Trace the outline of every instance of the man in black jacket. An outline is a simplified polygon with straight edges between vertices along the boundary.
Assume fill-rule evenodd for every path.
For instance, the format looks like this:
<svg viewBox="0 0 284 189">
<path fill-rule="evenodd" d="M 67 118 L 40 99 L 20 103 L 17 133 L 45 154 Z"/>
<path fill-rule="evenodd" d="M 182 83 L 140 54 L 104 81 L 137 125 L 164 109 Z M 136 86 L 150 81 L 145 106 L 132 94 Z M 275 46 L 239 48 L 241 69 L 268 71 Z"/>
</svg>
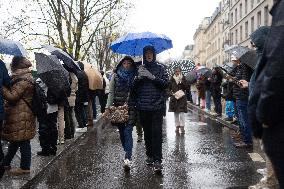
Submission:
<svg viewBox="0 0 284 189">
<path fill-rule="evenodd" d="M 249 121 L 248 118 L 248 113 L 247 109 L 248 103 L 248 98 L 249 94 L 247 88 L 242 88 L 236 84 L 233 87 L 233 95 L 236 100 L 237 113 L 238 115 L 238 120 L 240 124 L 240 131 L 242 138 L 243 142 L 239 143 L 236 143 L 235 146 L 241 148 L 251 148 L 253 143 L 252 138 L 251 126 Z M 248 66 L 241 62 L 240 61 L 236 56 L 232 55 L 231 59 L 232 61 L 236 66 L 232 72 L 231 74 L 238 80 L 242 80 L 249 81 L 252 73 L 252 71 Z"/>
<path fill-rule="evenodd" d="M 284 80 L 284 55 L 283 51 L 284 45 L 284 0 L 274 0 L 274 5 L 271 11 L 273 17 L 271 29 L 266 42 L 261 60 L 256 71 L 256 81 L 254 89 L 250 99 L 254 99 L 255 103 L 250 104 L 256 107 L 256 119 L 263 125 L 262 138 L 265 150 L 272 163 L 279 182 L 280 188 L 284 188 L 284 112 L 284 90 L 283 86 Z"/>
<path fill-rule="evenodd" d="M 134 87 L 136 91 L 136 107 L 139 112 L 141 125 L 143 126 L 146 149 L 147 160 L 146 161 L 147 165 L 152 165 L 154 162 L 154 171 L 157 173 L 161 173 L 162 167 L 162 128 L 163 120 L 164 106 L 166 94 L 166 89 L 168 86 L 168 76 L 164 67 L 160 64 L 156 62 L 156 55 L 155 50 L 152 46 L 148 46 L 143 48 L 143 65 L 140 66 L 138 70 L 138 75 L 134 82 Z"/>
</svg>

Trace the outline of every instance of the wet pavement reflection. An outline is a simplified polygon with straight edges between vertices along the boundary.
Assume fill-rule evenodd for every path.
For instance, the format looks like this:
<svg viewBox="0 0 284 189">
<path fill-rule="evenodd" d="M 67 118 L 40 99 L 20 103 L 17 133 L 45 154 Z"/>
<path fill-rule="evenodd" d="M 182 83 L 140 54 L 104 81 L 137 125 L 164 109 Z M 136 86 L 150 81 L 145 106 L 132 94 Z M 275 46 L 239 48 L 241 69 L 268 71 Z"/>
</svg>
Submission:
<svg viewBox="0 0 284 189">
<path fill-rule="evenodd" d="M 119 134 L 113 126 L 104 124 L 86 135 L 86 137 L 73 146 L 60 157 L 34 180 L 30 182 L 27 188 L 51 188 L 55 189 L 72 188 L 97 188 L 101 189 L 108 188 L 206 188 L 246 188 L 250 185 L 257 183 L 261 177 L 255 171 L 259 165 L 251 160 L 246 149 L 236 149 L 233 145 L 228 129 L 223 127 L 218 123 L 195 111 L 190 111 L 186 116 L 186 131 L 185 135 L 176 135 L 174 125 L 174 117 L 172 113 L 167 113 L 167 117 L 164 119 L 163 140 L 163 165 L 164 167 L 162 176 L 154 175 L 152 169 L 144 164 L 146 157 L 144 143 L 136 143 L 137 136 L 134 128 L 133 135 L 134 139 L 133 158 L 133 166 L 130 173 L 125 173 L 123 169 L 123 160 L 124 154 L 119 139 Z"/>
</svg>

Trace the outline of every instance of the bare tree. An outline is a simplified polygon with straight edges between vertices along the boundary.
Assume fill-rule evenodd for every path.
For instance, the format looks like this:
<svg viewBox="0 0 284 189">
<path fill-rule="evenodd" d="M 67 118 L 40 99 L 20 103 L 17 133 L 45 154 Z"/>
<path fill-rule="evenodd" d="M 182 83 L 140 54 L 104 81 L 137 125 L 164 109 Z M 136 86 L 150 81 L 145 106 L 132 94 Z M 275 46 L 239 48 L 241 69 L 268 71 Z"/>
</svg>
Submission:
<svg viewBox="0 0 284 189">
<path fill-rule="evenodd" d="M 21 4 L 25 4 L 22 9 L 23 13 L 21 16 L 15 16 L 8 22 L 3 23 L 2 31 L 5 35 L 5 37 L 17 36 L 21 35 L 23 40 L 33 40 L 38 39 L 42 42 L 54 45 L 66 51 L 73 56 L 75 60 L 83 60 L 91 54 L 96 54 L 99 52 L 90 52 L 94 50 L 97 51 L 101 49 L 105 50 L 104 55 L 98 57 L 104 57 L 105 61 L 99 60 L 101 62 L 110 62 L 108 57 L 110 53 L 105 51 L 109 46 L 111 33 L 115 28 L 119 26 L 120 22 L 124 20 L 126 10 L 130 8 L 130 6 L 122 0 L 41 0 L 28 0 Z M 100 43 L 100 48 L 95 48 L 96 43 Z M 9 0 L 14 3 L 20 0 L 13 1 Z"/>
</svg>

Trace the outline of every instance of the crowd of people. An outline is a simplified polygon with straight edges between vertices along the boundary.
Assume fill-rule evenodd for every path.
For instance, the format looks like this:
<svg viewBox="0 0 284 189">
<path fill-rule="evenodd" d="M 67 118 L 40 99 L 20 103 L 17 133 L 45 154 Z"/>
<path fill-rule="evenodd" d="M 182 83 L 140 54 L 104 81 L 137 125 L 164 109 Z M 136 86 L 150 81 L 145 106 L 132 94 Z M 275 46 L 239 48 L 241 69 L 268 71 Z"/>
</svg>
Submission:
<svg viewBox="0 0 284 189">
<path fill-rule="evenodd" d="M 278 180 L 280 188 L 284 188 L 283 169 L 283 125 L 284 106 L 282 81 L 284 72 L 282 63 L 284 59 L 282 49 L 284 43 L 283 38 L 284 3 L 282 0 L 277 0 L 272 10 L 273 21 L 271 27 L 261 27 L 251 34 L 251 44 L 257 50 L 258 58 L 255 71 L 234 55 L 230 56 L 235 68 L 226 74 L 218 67 L 214 67 L 210 76 L 199 74 L 196 83 L 189 84 L 183 75 L 181 68 L 176 67 L 172 75 L 168 75 L 164 65 L 157 62 L 155 48 L 148 46 L 144 47 L 142 62 L 136 62 L 129 56 L 125 56 L 117 65 L 109 81 L 104 73 L 91 68 L 89 64 L 78 61 L 73 69 L 69 67 L 63 67 L 69 72 L 70 91 L 58 101 L 54 101 L 54 96 L 45 83 L 39 77 L 36 81 L 30 72 L 31 62 L 25 57 L 14 57 L 11 64 L 11 74 L 10 77 L 4 63 L 0 62 L 0 85 L 2 89 L 0 96 L 1 139 L 9 142 L 8 151 L 5 156 L 1 148 L 0 154 L 1 162 L 1 171 L 7 170 L 14 175 L 26 174 L 30 173 L 31 161 L 31 148 L 30 141 L 36 134 L 36 117 L 30 106 L 36 84 L 38 84 L 45 93 L 47 101 L 46 116 L 37 117 L 39 138 L 42 150 L 37 154 L 43 156 L 56 155 L 57 145 L 63 144 L 65 140 L 73 138 L 76 124 L 80 128 L 91 127 L 97 115 L 96 97 L 98 97 L 101 106 L 100 110 L 105 119 L 110 113 L 110 107 L 128 105 L 128 120 L 122 123 L 114 124 L 118 129 L 122 146 L 125 154 L 123 167 L 127 172 L 131 168 L 133 141 L 132 134 L 133 126 L 137 126 L 138 142 L 142 141 L 143 133 L 146 147 L 146 164 L 153 167 L 155 173 L 162 173 L 162 133 L 163 117 L 166 111 L 166 102 L 169 98 L 169 112 L 174 112 L 176 134 L 185 134 L 185 115 L 188 101 L 199 106 L 207 111 L 211 111 L 211 102 L 213 98 L 215 115 L 221 117 L 225 111 L 227 121 L 233 121 L 238 122 L 241 141 L 234 144 L 239 148 L 253 148 L 253 137 L 261 139 L 267 156 L 267 169 L 272 170 L 272 175 Z M 21 153 L 21 161 L 20 168 L 11 169 L 11 162 L 19 148 Z M 226 103 L 224 111 L 222 107 L 222 97 Z M 196 71 L 202 65 L 196 64 Z"/>
</svg>

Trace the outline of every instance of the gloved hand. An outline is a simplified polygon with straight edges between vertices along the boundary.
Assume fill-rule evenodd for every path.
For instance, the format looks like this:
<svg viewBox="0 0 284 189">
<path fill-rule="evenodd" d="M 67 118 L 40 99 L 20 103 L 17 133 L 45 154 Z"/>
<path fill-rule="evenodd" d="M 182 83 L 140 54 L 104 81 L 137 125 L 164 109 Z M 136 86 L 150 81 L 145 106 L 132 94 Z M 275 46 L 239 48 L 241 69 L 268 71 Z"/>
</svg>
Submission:
<svg viewBox="0 0 284 189">
<path fill-rule="evenodd" d="M 147 79 L 154 80 L 156 77 L 152 74 L 145 68 L 141 66 L 140 68 L 139 66 L 138 73 L 138 79 L 149 78 Z"/>
</svg>

